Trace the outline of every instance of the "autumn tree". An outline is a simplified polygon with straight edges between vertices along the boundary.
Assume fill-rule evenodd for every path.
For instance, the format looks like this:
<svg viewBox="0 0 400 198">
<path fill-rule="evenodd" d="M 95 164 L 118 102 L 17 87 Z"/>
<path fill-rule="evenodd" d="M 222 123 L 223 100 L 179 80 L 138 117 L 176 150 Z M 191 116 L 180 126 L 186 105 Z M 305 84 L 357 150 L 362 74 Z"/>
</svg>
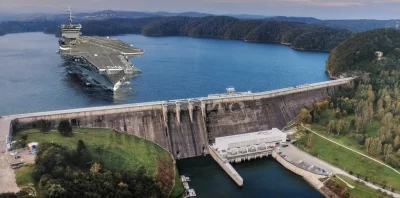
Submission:
<svg viewBox="0 0 400 198">
<path fill-rule="evenodd" d="M 313 144 L 313 134 L 311 133 L 309 133 L 307 139 L 306 145 L 308 148 L 312 148 Z"/>
<path fill-rule="evenodd" d="M 330 120 L 328 124 L 328 132 L 329 134 L 333 132 L 335 128 L 335 121 L 334 120 Z"/>
<path fill-rule="evenodd" d="M 363 127 L 363 125 L 362 118 L 360 117 L 356 117 L 354 121 L 354 126 L 356 130 L 356 133 L 360 132 L 360 131 Z"/>
<path fill-rule="evenodd" d="M 90 172 L 93 174 L 98 173 L 101 169 L 101 165 L 97 163 L 94 163 L 90 169 Z"/>
<path fill-rule="evenodd" d="M 378 138 L 383 142 L 387 142 L 385 143 L 391 142 L 393 137 L 392 134 L 391 130 L 385 126 L 381 126 L 377 133 Z"/>
<path fill-rule="evenodd" d="M 393 114 L 389 112 L 385 114 L 381 120 L 381 122 L 383 125 L 384 126 L 389 129 L 392 129 L 393 125 Z"/>
<path fill-rule="evenodd" d="M 398 134 L 394 140 L 394 148 L 397 149 L 395 150 L 400 149 L 400 137 Z"/>
<path fill-rule="evenodd" d="M 387 158 L 390 157 L 388 156 L 392 154 L 393 150 L 393 148 L 391 144 L 385 144 L 383 148 L 383 152 L 385 160 L 387 160 Z"/>
<path fill-rule="evenodd" d="M 384 117 L 385 113 L 385 111 L 383 107 L 378 107 L 377 113 L 377 117 L 380 119 L 382 119 Z"/>
<path fill-rule="evenodd" d="M 304 123 L 310 123 L 312 121 L 312 117 L 310 113 L 306 108 L 302 108 L 300 111 L 300 121 Z"/>
<path fill-rule="evenodd" d="M 380 139 L 378 138 L 370 138 L 372 137 L 365 139 L 365 143 L 364 145 L 367 152 L 368 153 L 372 155 L 378 156 L 381 152 L 382 148 L 382 144 Z"/>
<path fill-rule="evenodd" d="M 346 126 L 345 126 L 346 124 L 344 120 L 341 119 L 337 122 L 336 127 L 336 131 L 337 135 L 340 135 L 341 132 L 343 132 Z"/>
</svg>

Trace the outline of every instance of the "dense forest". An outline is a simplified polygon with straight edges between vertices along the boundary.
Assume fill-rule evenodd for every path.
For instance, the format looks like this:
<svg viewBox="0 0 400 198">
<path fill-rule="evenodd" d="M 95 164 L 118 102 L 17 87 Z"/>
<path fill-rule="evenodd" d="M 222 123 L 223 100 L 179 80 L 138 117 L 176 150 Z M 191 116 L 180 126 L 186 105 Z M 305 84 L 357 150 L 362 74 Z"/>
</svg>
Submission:
<svg viewBox="0 0 400 198">
<path fill-rule="evenodd" d="M 317 25 L 313 25 L 297 22 L 290 22 L 270 20 L 242 20 L 231 17 L 223 17 L 225 16 L 213 17 L 194 18 L 184 17 L 176 17 L 162 18 L 143 27 L 142 32 L 143 35 L 159 36 L 173 36 L 177 35 L 181 36 L 202 37 L 237 39 L 253 42 L 270 42 L 286 44 L 291 46 L 296 49 L 313 50 L 323 50 L 327 51 L 332 49 L 344 40 L 351 36 L 351 32 L 346 30 L 334 29 Z"/>
<path fill-rule="evenodd" d="M 35 21 L 37 20 L 33 20 L 29 21 L 9 21 L 1 22 L 0 25 L 0 36 L 2 32 L 4 34 L 14 33 L 31 32 L 35 32 L 44 31 L 46 28 L 51 27 L 56 27 L 62 22 L 59 22 L 51 20 L 41 20 Z"/>
<path fill-rule="evenodd" d="M 296 49 L 311 50 L 321 50 L 328 51 L 334 48 L 341 42 L 350 37 L 352 33 L 346 30 L 335 29 L 317 25 L 313 25 L 297 22 L 292 22 L 256 20 L 241 20 L 233 17 L 217 16 L 210 16 L 201 18 L 185 17 L 163 17 L 132 19 L 114 19 L 102 21 L 92 21 L 83 23 L 82 33 L 86 35 L 107 35 L 133 33 L 140 33 L 147 36 L 182 36 L 231 39 L 245 40 L 252 42 L 269 42 L 286 44 L 291 46 Z"/>
<path fill-rule="evenodd" d="M 333 75 L 340 75 L 344 73 L 356 73 L 359 71 L 364 71 L 370 73 L 379 73 L 382 69 L 386 69 L 390 70 L 395 69 L 399 70 L 400 46 L 400 31 L 390 28 L 388 29 L 380 29 L 359 33 L 355 36 L 345 41 L 332 51 L 327 61 L 326 67 L 328 72 L 329 72 Z M 376 50 L 383 52 L 383 56 L 381 60 L 378 60 L 375 54 Z"/>
<path fill-rule="evenodd" d="M 136 171 L 117 172 L 113 172 L 106 170 L 99 163 L 93 163 L 89 153 L 87 151 L 83 141 L 79 141 L 76 151 L 71 151 L 66 148 L 56 144 L 46 143 L 42 144 L 37 154 L 35 161 L 35 168 L 33 173 L 33 177 L 37 184 L 39 191 L 43 197 L 166 197 L 164 193 L 156 184 L 151 177 L 147 176 L 143 167 Z"/>
<path fill-rule="evenodd" d="M 309 109 L 303 109 L 301 112 L 301 121 L 308 123 L 326 133 L 340 139 L 346 139 L 351 142 L 349 146 L 356 146 L 369 155 L 380 159 L 394 168 L 400 169 L 400 56 L 400 31 L 393 29 L 380 29 L 357 34 L 341 44 L 331 52 L 327 62 L 327 69 L 331 74 L 336 76 L 344 74 L 358 77 L 353 82 L 342 88 L 341 92 L 324 101 L 315 103 L 313 107 Z M 371 179 L 376 177 L 372 174 L 366 173 L 363 177 Z M 400 190 L 399 184 L 390 183 L 391 187 Z M 384 187 L 388 180 L 373 181 L 378 182 Z M 383 51 L 383 56 L 376 56 L 375 51 Z"/>
<path fill-rule="evenodd" d="M 393 29 L 379 29 L 361 33 L 346 41 L 332 51 L 327 63 L 327 69 L 331 71 L 334 75 L 344 72 L 356 71 L 359 77 L 357 81 L 357 86 L 354 87 L 353 94 L 344 94 L 343 96 L 349 98 L 348 102 L 353 104 L 338 108 L 347 110 L 347 112 L 354 112 L 355 116 L 353 123 L 356 133 L 360 133 L 365 132 L 368 123 L 375 121 L 380 122 L 379 126 L 375 132 L 376 136 L 369 137 L 364 135 L 364 141 L 360 141 L 365 147 L 367 153 L 378 156 L 383 155 L 385 161 L 395 167 L 400 168 L 400 63 L 400 31 Z M 374 51 L 379 51 L 383 52 L 383 57 L 377 57 Z"/>
<path fill-rule="evenodd" d="M 62 198 L 73 197 L 167 197 L 170 189 L 154 181 L 154 179 L 146 174 L 146 170 L 143 166 L 134 171 L 128 170 L 121 172 L 107 170 L 99 163 L 93 162 L 95 161 L 87 150 L 84 142 L 80 140 L 77 145 L 75 150 L 71 150 L 66 147 L 52 143 L 43 143 L 38 150 L 32 175 L 35 183 L 36 192 L 38 197 L 58 197 Z M 22 191 L 16 194 L 10 193 L 0 194 L 0 197 L 9 197 L 23 198 L 32 197 Z"/>
<path fill-rule="evenodd" d="M 122 34 L 142 34 L 148 36 L 183 36 L 198 37 L 219 38 L 245 40 L 252 42 L 269 42 L 286 44 L 296 49 L 305 50 L 314 50 L 329 51 L 348 38 L 353 34 L 347 30 L 330 28 L 325 26 L 308 24 L 299 22 L 295 22 L 271 20 L 243 20 L 231 17 L 223 16 L 190 17 L 180 16 L 173 16 L 171 17 L 158 17 L 136 18 L 131 19 L 123 18 L 117 18 L 101 20 L 82 21 L 83 28 L 81 32 L 85 35 L 91 35 L 106 36 Z M 60 22 L 44 20 L 46 21 L 19 22 L 21 21 L 6 22 L 0 23 L 0 29 L 8 33 L 24 32 L 43 31 L 46 33 L 57 33 Z"/>
</svg>

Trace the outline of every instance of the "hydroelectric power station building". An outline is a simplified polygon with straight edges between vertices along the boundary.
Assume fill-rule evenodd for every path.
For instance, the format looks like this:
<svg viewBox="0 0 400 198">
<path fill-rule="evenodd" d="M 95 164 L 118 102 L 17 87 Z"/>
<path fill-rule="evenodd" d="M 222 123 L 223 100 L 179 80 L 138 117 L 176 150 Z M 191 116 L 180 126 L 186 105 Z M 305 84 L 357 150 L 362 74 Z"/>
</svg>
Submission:
<svg viewBox="0 0 400 198">
<path fill-rule="evenodd" d="M 72 21 L 71 11 L 70 10 L 68 24 L 61 25 L 61 38 L 59 41 L 59 52 L 68 63 L 68 72 L 76 75 L 84 82 L 88 85 L 98 86 L 110 90 L 117 90 L 123 82 L 128 81 L 132 75 L 140 73 L 140 70 L 137 68 L 130 62 L 129 57 L 140 55 L 144 54 L 144 50 L 138 49 L 119 40 L 111 38 L 81 36 L 81 24 L 73 24 Z"/>
<path fill-rule="evenodd" d="M 226 159 L 231 162 L 235 162 L 237 163 L 243 161 L 257 158 L 261 158 L 270 154 L 273 147 L 274 147 L 278 144 L 284 143 L 286 142 L 287 134 L 276 128 L 272 128 L 271 130 L 250 133 L 228 136 L 215 138 L 215 142 L 213 146 L 219 153 L 222 159 Z"/>
</svg>

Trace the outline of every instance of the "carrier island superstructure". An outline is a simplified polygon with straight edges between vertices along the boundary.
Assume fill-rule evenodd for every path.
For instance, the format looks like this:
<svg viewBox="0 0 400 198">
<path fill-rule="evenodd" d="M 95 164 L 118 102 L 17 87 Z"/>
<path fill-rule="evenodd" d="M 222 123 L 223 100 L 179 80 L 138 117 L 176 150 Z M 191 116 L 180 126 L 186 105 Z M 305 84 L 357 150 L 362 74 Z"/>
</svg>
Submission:
<svg viewBox="0 0 400 198">
<path fill-rule="evenodd" d="M 107 37 L 87 36 L 81 36 L 81 24 L 73 24 L 72 21 L 71 11 L 69 11 L 69 17 L 68 24 L 61 24 L 61 38 L 59 41 L 59 52 L 68 63 L 68 72 L 72 74 L 76 74 L 80 79 L 88 85 L 98 86 L 107 89 L 115 91 L 119 88 L 121 84 L 129 80 L 131 76 L 142 72 L 130 62 L 129 57 L 141 55 L 145 52 L 144 51 L 127 44 L 117 39 Z"/>
</svg>

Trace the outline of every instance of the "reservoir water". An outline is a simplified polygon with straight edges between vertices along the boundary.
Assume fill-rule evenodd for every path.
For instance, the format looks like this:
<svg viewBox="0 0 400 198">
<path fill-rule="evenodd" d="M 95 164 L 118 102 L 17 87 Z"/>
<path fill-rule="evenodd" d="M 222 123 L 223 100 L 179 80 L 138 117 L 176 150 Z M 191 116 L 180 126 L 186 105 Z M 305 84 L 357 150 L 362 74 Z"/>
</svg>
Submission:
<svg viewBox="0 0 400 198">
<path fill-rule="evenodd" d="M 132 62 L 142 70 L 142 74 L 133 77 L 131 81 L 115 93 L 88 87 L 76 78 L 67 74 L 64 63 L 56 52 L 58 48 L 57 37 L 40 33 L 9 34 L 0 38 L 0 115 L 106 105 L 206 96 L 211 93 L 223 93 L 228 86 L 234 86 L 237 91 L 249 91 L 257 92 L 328 80 L 324 66 L 328 54 L 321 52 L 306 52 L 293 50 L 289 47 L 277 44 L 246 43 L 242 41 L 214 39 L 201 39 L 185 37 L 146 37 L 139 35 L 124 35 L 115 37 L 146 51 L 143 56 L 130 58 Z M 261 160 L 238 164 L 234 166 L 244 179 L 245 186 L 239 189 L 210 158 L 194 158 L 179 161 L 179 168 L 182 172 L 192 177 L 192 184 L 200 197 L 322 197 L 319 193 L 308 185 L 304 180 L 283 168 L 272 159 Z"/>
</svg>

